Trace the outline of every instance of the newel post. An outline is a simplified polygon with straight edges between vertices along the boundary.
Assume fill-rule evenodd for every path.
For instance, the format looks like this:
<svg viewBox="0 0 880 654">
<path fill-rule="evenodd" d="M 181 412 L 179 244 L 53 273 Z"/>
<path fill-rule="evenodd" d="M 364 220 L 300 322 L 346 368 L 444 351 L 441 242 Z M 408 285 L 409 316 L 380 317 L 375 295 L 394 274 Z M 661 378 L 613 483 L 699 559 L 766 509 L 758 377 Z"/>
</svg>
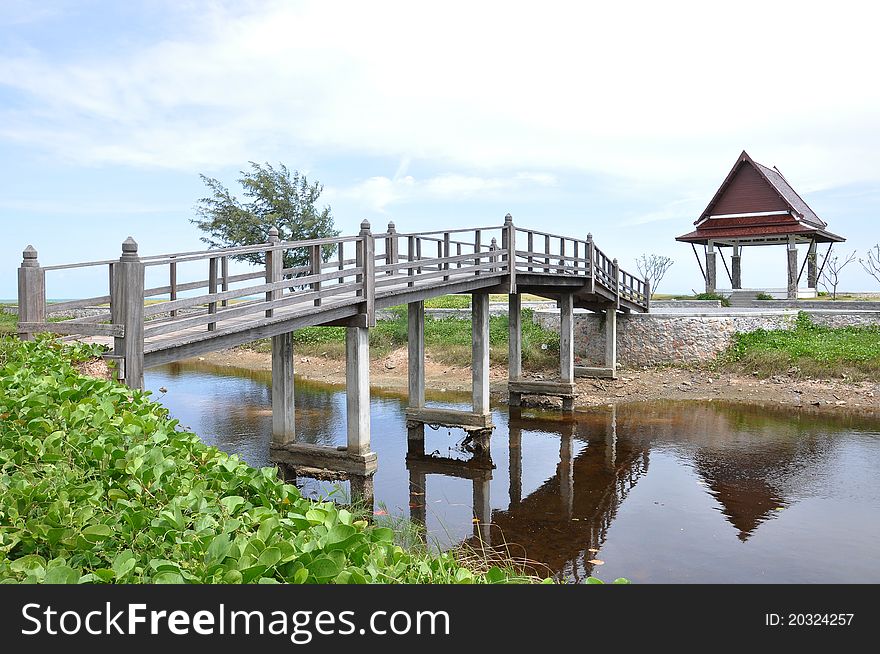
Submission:
<svg viewBox="0 0 880 654">
<path fill-rule="evenodd" d="M 586 273 L 589 277 L 589 293 L 595 293 L 595 246 L 593 240 L 592 234 L 588 233 L 586 240 L 585 257 L 588 261 L 585 263 Z"/>
<path fill-rule="evenodd" d="M 506 261 L 509 275 L 509 279 L 508 283 L 509 287 L 508 294 L 514 294 L 517 292 L 516 287 L 516 259 L 515 228 L 513 222 L 512 216 L 509 212 L 505 217 L 502 235 L 502 248 L 508 252 L 503 257 L 503 261 Z"/>
<path fill-rule="evenodd" d="M 644 285 L 645 305 L 646 311 L 650 311 L 651 293 L 651 284 L 650 279 L 646 277 L 644 281 Z"/>
<path fill-rule="evenodd" d="M 280 242 L 279 231 L 275 226 L 269 229 L 269 236 L 268 241 L 270 248 L 266 252 L 266 283 L 269 284 L 281 281 L 283 266 L 283 251 L 280 249 L 271 249 Z M 281 289 L 273 289 L 266 292 L 265 298 L 266 302 L 271 302 L 281 297 Z M 265 317 L 272 317 L 274 312 L 271 308 L 265 311 Z"/>
<path fill-rule="evenodd" d="M 359 253 L 360 255 L 358 265 L 363 267 L 363 285 L 364 311 L 368 326 L 375 326 L 376 319 L 375 314 L 375 241 L 370 229 L 370 222 L 365 219 L 361 224 L 359 235 L 360 239 Z"/>
<path fill-rule="evenodd" d="M 19 324 L 26 323 L 42 323 L 46 321 L 46 305 L 45 272 L 39 264 L 37 251 L 32 245 L 28 245 L 23 252 L 23 257 L 21 265 L 18 271 L 18 312 Z M 33 334 L 28 332 L 19 332 L 19 337 L 23 340 L 33 340 Z"/>
<path fill-rule="evenodd" d="M 399 246 L 395 223 L 393 221 L 389 221 L 387 231 L 388 235 L 385 240 L 386 265 L 392 266 L 398 263 L 399 259 Z M 393 275 L 395 271 L 393 268 L 386 271 L 386 275 Z"/>
<path fill-rule="evenodd" d="M 145 267 L 138 254 L 138 244 L 129 236 L 122 244 L 122 254 L 118 262 L 114 265 L 113 286 L 111 294 L 112 323 L 124 325 L 124 336 L 114 338 L 114 357 L 122 363 L 121 377 L 126 386 L 136 389 L 143 389 L 144 361 L 144 287 Z"/>
</svg>

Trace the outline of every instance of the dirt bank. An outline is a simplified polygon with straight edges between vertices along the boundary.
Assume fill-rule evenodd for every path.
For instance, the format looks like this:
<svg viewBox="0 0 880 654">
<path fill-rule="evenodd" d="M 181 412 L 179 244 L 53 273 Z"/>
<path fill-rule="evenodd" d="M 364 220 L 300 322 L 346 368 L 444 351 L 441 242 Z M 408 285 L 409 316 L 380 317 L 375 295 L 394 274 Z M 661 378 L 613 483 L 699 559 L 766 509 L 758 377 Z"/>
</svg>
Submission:
<svg viewBox="0 0 880 654">
<path fill-rule="evenodd" d="M 717 400 L 784 405 L 822 411 L 844 411 L 880 415 L 880 383 L 872 382 L 851 383 L 841 380 L 802 380 L 785 377 L 762 379 L 754 376 L 709 372 L 701 369 L 652 368 L 646 369 L 620 370 L 618 380 L 578 379 L 576 406 L 584 407 L 652 400 Z M 377 387 L 404 390 L 407 386 L 407 353 L 404 348 L 371 363 L 371 384 Z M 426 387 L 439 391 L 470 391 L 471 372 L 469 367 L 457 367 L 435 362 L 428 355 L 426 363 Z M 297 357 L 295 364 L 296 373 L 307 379 L 333 384 L 345 384 L 344 361 L 322 357 Z M 244 349 L 234 349 L 210 354 L 199 359 L 215 366 L 256 370 L 271 370 L 271 355 Z M 491 390 L 497 396 L 506 397 L 507 370 L 502 366 L 493 366 L 490 372 Z M 552 378 L 553 374 L 526 373 L 524 377 L 537 379 Z"/>
</svg>

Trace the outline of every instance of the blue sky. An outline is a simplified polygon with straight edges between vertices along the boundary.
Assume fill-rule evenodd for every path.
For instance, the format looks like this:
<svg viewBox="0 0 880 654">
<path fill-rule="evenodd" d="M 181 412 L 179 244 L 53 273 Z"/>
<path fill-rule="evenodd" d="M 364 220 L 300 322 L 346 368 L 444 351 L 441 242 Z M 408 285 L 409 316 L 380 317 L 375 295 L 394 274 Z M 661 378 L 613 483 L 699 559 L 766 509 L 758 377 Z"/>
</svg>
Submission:
<svg viewBox="0 0 880 654">
<path fill-rule="evenodd" d="M 686 292 L 703 284 L 690 248 L 673 240 L 688 231 L 743 148 L 761 163 L 778 166 L 833 231 L 849 238 L 840 251 L 864 250 L 880 240 L 880 85 L 873 83 L 880 48 L 873 32 L 876 16 L 861 3 L 739 2 L 734 13 L 705 2 L 633 3 L 356 3 L 179 1 L 0 1 L 0 261 L 0 298 L 15 297 L 15 270 L 23 247 L 32 242 L 45 264 L 117 257 L 122 239 L 132 234 L 147 254 L 199 248 L 199 232 L 188 222 L 204 189 L 200 172 L 232 184 L 248 161 L 282 162 L 323 183 L 339 229 L 352 234 L 363 217 L 381 227 L 393 218 L 401 231 L 498 223 L 510 211 L 519 225 L 581 237 L 592 231 L 598 245 L 632 269 L 641 252 L 667 254 L 676 260 L 660 291 Z M 744 286 L 784 286 L 786 258 L 781 248 L 752 248 L 743 258 Z M 104 276 L 95 274 L 50 276 L 49 296 L 70 297 L 101 293 Z M 846 290 L 880 290 L 856 263 L 842 274 Z"/>
</svg>

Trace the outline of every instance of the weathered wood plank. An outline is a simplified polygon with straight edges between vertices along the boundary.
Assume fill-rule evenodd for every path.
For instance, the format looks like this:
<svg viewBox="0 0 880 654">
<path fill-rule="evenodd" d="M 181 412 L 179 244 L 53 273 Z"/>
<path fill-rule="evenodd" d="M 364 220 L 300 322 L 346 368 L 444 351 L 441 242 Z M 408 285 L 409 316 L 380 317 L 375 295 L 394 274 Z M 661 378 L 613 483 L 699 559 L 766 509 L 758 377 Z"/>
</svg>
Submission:
<svg viewBox="0 0 880 654">
<path fill-rule="evenodd" d="M 101 336 L 108 336 L 120 338 L 124 337 L 125 333 L 124 324 L 93 324 L 78 322 L 64 321 L 55 323 L 45 322 L 20 322 L 18 328 L 19 332 L 30 333 L 50 333 L 62 335 Z"/>
</svg>

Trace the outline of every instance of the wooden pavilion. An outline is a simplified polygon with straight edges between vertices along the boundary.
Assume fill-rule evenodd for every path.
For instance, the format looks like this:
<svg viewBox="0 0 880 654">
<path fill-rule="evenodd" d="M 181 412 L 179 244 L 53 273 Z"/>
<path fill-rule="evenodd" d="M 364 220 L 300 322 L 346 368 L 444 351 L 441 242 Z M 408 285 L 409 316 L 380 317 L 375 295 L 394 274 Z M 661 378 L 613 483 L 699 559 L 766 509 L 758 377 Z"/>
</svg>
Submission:
<svg viewBox="0 0 880 654">
<path fill-rule="evenodd" d="M 726 292 L 717 288 L 716 252 L 720 257 L 731 286 L 730 295 L 741 290 L 741 251 L 747 246 L 786 245 L 788 284 L 786 291 L 776 291 L 776 295 L 790 299 L 801 297 L 815 297 L 817 282 L 834 243 L 846 240 L 826 230 L 827 226 L 792 187 L 779 170 L 756 163 L 744 150 L 707 207 L 695 223 L 696 229 L 675 239 L 691 244 L 703 274 L 707 293 Z M 820 243 L 830 244 L 821 265 L 817 267 L 817 248 Z M 799 267 L 797 246 L 801 244 L 807 244 L 807 256 Z M 799 284 L 806 266 L 807 288 L 799 293 Z M 705 267 L 695 249 L 698 244 L 704 247 Z M 722 248 L 732 248 L 729 267 Z M 775 289 L 754 289 L 767 292 Z"/>
</svg>

